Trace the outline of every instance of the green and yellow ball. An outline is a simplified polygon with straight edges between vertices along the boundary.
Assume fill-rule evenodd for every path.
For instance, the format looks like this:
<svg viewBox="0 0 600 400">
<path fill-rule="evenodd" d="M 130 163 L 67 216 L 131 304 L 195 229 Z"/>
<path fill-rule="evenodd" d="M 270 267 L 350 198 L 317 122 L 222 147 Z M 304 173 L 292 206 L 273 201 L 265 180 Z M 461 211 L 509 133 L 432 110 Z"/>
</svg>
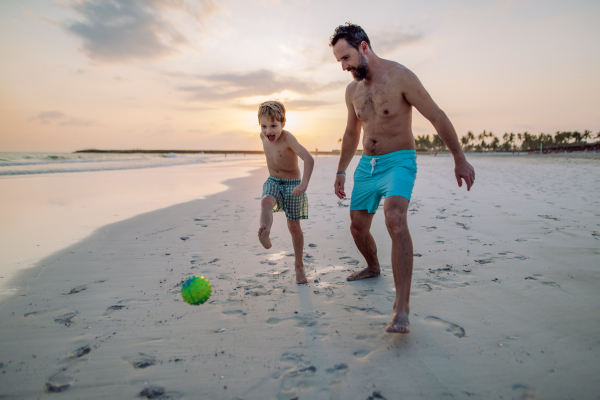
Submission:
<svg viewBox="0 0 600 400">
<path fill-rule="evenodd" d="M 191 276 L 184 282 L 181 289 L 181 293 L 184 301 L 191 305 L 198 305 L 202 304 L 207 301 L 211 294 L 211 285 L 208 279 L 203 276 Z"/>
</svg>

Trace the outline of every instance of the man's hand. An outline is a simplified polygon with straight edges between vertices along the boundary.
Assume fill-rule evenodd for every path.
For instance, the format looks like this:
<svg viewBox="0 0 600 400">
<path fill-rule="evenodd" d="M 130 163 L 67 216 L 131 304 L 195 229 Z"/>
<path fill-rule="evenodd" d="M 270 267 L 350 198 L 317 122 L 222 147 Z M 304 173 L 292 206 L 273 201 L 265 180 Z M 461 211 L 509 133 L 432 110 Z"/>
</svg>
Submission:
<svg viewBox="0 0 600 400">
<path fill-rule="evenodd" d="M 292 194 L 295 196 L 299 196 L 303 194 L 307 189 L 307 185 L 306 185 L 301 184 L 293 188 Z"/>
<path fill-rule="evenodd" d="M 344 199 L 346 196 L 344 189 L 345 183 L 346 178 L 344 174 L 337 174 L 336 177 L 334 185 L 335 194 L 341 199 Z"/>
<path fill-rule="evenodd" d="M 471 186 L 473 186 L 475 179 L 475 172 L 473 167 L 464 159 L 456 162 L 455 167 L 455 174 L 459 187 L 462 187 L 462 180 L 464 180 L 467 186 L 467 190 L 470 191 Z"/>
</svg>

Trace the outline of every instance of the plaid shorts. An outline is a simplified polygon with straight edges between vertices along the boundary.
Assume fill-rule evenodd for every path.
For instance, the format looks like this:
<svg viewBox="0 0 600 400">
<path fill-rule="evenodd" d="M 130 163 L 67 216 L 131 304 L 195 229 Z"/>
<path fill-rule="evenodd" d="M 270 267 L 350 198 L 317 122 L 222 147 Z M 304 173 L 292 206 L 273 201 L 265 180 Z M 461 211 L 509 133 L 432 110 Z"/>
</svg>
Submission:
<svg viewBox="0 0 600 400">
<path fill-rule="evenodd" d="M 276 199 L 276 204 L 273 209 L 273 212 L 285 211 L 286 218 L 292 221 L 304 219 L 308 219 L 308 201 L 306 192 L 299 196 L 296 196 L 292 194 L 293 189 L 301 183 L 301 179 L 281 179 L 270 176 L 264 184 L 262 196 L 271 195 Z"/>
</svg>

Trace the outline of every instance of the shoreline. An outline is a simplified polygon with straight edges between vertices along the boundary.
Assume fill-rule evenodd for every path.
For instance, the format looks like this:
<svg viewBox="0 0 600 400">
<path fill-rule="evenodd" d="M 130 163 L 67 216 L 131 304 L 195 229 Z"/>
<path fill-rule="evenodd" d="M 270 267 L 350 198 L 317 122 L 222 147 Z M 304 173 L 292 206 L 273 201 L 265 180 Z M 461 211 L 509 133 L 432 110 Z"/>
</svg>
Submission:
<svg viewBox="0 0 600 400">
<path fill-rule="evenodd" d="M 6 245 L 0 265 L 0 297 L 8 295 L 16 289 L 9 284 L 10 277 L 19 270 L 31 268 L 40 260 L 53 253 L 78 242 L 105 225 L 173 205 L 204 197 L 228 189 L 222 182 L 241 176 L 248 176 L 249 171 L 261 167 L 263 160 L 249 160 L 242 163 L 234 162 L 227 165 L 209 163 L 155 168 L 91 171 L 54 174 L 20 175 L 9 175 L 0 180 L 3 193 L 0 197 L 4 208 L 12 211 L 4 214 L 1 219 L 0 241 Z"/>
<path fill-rule="evenodd" d="M 72 153 L 129 154 L 133 154 L 137 153 L 144 154 L 212 154 L 235 155 L 242 154 L 257 155 L 264 154 L 264 151 L 258 150 L 161 150 L 104 150 L 91 149 L 87 150 L 77 150 Z M 592 151 L 584 151 L 542 152 L 530 150 L 511 152 L 512 151 L 503 152 L 465 152 L 464 154 L 468 157 L 472 156 L 477 157 L 487 157 L 498 156 L 502 157 L 515 156 L 535 156 L 554 157 L 581 158 L 600 159 L 600 152 Z M 416 149 L 417 155 L 452 156 L 448 150 L 428 150 Z M 334 155 L 335 156 L 340 156 L 340 150 L 324 151 L 309 150 L 310 154 L 317 156 L 321 155 L 326 156 Z M 356 150 L 355 155 L 362 155 L 362 149 Z"/>
</svg>

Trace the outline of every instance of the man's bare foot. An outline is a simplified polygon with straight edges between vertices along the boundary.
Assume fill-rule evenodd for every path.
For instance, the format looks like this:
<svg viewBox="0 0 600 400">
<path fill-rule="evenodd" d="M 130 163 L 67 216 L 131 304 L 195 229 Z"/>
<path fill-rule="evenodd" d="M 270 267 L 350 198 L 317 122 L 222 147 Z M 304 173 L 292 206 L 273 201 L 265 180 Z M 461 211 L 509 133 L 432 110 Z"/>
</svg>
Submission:
<svg viewBox="0 0 600 400">
<path fill-rule="evenodd" d="M 380 270 L 379 268 L 375 271 L 370 268 L 371 267 L 367 267 L 362 270 L 354 272 L 347 277 L 347 281 L 353 281 L 371 278 L 378 277 L 380 274 Z"/>
<path fill-rule="evenodd" d="M 262 224 L 264 225 L 261 225 L 258 231 L 258 235 L 260 243 L 262 244 L 264 248 L 268 249 L 272 247 L 272 245 L 270 239 L 270 229 L 266 227 L 266 225 Z"/>
<path fill-rule="evenodd" d="M 393 316 L 391 321 L 387 324 L 386 331 L 390 333 L 410 333 L 410 325 L 408 315 L 395 312 Z"/>
<path fill-rule="evenodd" d="M 308 283 L 307 278 L 305 272 L 304 266 L 297 266 L 295 267 L 296 279 L 296 283 L 299 284 L 306 284 Z"/>
</svg>

